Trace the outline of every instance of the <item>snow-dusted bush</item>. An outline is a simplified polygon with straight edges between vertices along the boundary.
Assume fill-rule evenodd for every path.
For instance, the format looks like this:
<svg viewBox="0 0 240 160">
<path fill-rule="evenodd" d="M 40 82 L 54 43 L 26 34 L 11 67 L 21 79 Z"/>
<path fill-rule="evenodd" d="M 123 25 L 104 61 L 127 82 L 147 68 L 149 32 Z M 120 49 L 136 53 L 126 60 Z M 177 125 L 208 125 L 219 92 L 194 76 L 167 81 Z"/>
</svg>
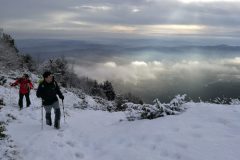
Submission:
<svg viewBox="0 0 240 160">
<path fill-rule="evenodd" d="M 0 79 L 0 85 L 4 85 L 7 81 L 7 79 L 3 76 L 1 76 Z"/>
<path fill-rule="evenodd" d="M 126 103 L 123 105 L 126 109 L 126 111 L 125 111 L 127 119 L 130 121 L 141 119 L 153 119 L 153 117 L 160 117 L 162 112 L 156 108 L 155 107 L 154 105 L 146 104 L 140 105 L 142 104 Z"/>
<path fill-rule="evenodd" d="M 126 113 L 125 111 L 128 120 L 133 121 L 131 120 L 146 119 L 152 119 L 160 117 L 167 115 L 173 115 L 178 114 L 184 110 L 185 110 L 183 104 L 186 103 L 185 100 L 186 95 L 181 95 L 183 96 L 177 95 L 171 102 L 166 104 L 164 103 L 159 103 L 161 102 L 157 99 L 156 99 L 153 101 L 153 105 L 149 104 L 142 104 L 144 105 L 131 103 L 126 103 L 123 105 L 123 109 L 125 107 L 126 109 Z"/>
<path fill-rule="evenodd" d="M 233 105 L 240 105 L 240 100 L 238 99 L 231 99 L 231 100 L 230 104 Z"/>
<path fill-rule="evenodd" d="M 232 99 L 231 98 L 221 97 L 223 98 L 218 97 L 214 99 L 213 102 L 213 103 L 220 104 L 231 104 Z"/>
<path fill-rule="evenodd" d="M 4 139 L 6 136 L 5 132 L 4 134 L 5 128 L 4 123 L 0 121 L 0 140 Z"/>
<path fill-rule="evenodd" d="M 175 96 L 175 98 L 171 100 L 169 104 L 171 109 L 171 110 L 176 111 L 182 111 L 184 108 L 182 106 L 185 102 L 186 104 L 186 99 L 185 101 L 186 97 L 186 94 L 182 95 L 179 95 Z"/>
<path fill-rule="evenodd" d="M 0 97 L 0 110 L 2 105 L 3 107 L 5 104 L 2 97 L 1 99 Z"/>
</svg>

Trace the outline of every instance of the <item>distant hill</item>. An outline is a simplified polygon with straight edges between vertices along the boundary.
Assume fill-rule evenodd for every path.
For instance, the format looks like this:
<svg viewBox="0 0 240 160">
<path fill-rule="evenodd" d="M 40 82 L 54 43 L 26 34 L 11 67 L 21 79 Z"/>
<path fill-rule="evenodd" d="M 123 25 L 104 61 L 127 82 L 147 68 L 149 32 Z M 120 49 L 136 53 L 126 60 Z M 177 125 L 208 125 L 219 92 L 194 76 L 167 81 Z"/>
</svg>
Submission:
<svg viewBox="0 0 240 160">
<path fill-rule="evenodd" d="M 17 46 L 19 50 L 26 53 L 30 53 L 33 57 L 38 58 L 45 59 L 59 56 L 64 55 L 77 57 L 81 56 L 81 57 L 86 59 L 90 59 L 94 57 L 100 61 L 105 59 L 110 56 L 126 55 L 133 54 L 137 56 L 139 52 L 151 51 L 169 54 L 181 54 L 200 53 L 206 55 L 215 55 L 217 54 L 224 55 L 228 52 L 228 55 L 234 55 L 240 52 L 240 46 L 235 46 L 222 44 L 218 45 L 184 45 L 172 44 L 172 46 L 165 45 L 165 43 L 153 43 L 153 44 L 142 41 L 134 43 L 130 41 L 125 42 L 121 41 L 107 42 L 100 42 L 77 40 L 65 40 L 43 39 L 37 39 L 33 40 L 29 39 L 27 40 L 17 40 Z"/>
</svg>

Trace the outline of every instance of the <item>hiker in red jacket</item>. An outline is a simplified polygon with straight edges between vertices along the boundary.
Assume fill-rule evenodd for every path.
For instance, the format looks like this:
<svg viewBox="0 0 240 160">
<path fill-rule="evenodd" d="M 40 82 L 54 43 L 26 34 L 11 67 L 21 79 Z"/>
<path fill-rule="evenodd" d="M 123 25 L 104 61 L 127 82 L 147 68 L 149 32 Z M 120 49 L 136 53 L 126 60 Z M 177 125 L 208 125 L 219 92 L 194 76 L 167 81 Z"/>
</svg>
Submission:
<svg viewBox="0 0 240 160">
<path fill-rule="evenodd" d="M 28 107 L 29 107 L 31 103 L 30 100 L 29 96 L 30 92 L 30 89 L 33 89 L 33 85 L 29 79 L 29 78 L 28 74 L 24 74 L 23 77 L 20 78 L 15 81 L 15 82 L 9 85 L 13 86 L 20 85 L 19 96 L 19 100 L 18 105 L 19 103 L 20 111 L 23 107 L 23 98 L 25 95 L 27 106 Z"/>
</svg>

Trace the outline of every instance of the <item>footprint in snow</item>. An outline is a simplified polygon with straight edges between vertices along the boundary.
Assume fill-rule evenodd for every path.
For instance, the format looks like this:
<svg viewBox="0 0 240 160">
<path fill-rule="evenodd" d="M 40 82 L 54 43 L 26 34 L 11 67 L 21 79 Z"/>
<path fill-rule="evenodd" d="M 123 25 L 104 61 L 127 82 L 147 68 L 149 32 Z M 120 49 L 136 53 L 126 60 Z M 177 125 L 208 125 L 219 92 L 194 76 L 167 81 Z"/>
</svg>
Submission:
<svg viewBox="0 0 240 160">
<path fill-rule="evenodd" d="M 180 142 L 177 142 L 175 143 L 177 147 L 184 149 L 187 149 L 188 147 L 188 145 L 184 143 Z"/>
<path fill-rule="evenodd" d="M 181 130 L 178 128 L 173 128 L 174 133 L 175 132 L 179 132 Z"/>
<path fill-rule="evenodd" d="M 75 146 L 74 142 L 70 141 L 68 141 L 65 143 L 72 147 L 76 147 Z"/>
<path fill-rule="evenodd" d="M 64 136 L 62 132 L 61 132 L 57 134 L 57 136 L 62 137 Z"/>
<path fill-rule="evenodd" d="M 164 149 L 162 150 L 161 151 L 161 155 L 165 157 L 168 157 L 169 155 L 169 151 L 168 151 Z"/>
<path fill-rule="evenodd" d="M 217 122 L 224 125 L 229 125 L 231 123 L 229 121 L 223 118 L 219 118 L 218 117 Z"/>
<path fill-rule="evenodd" d="M 57 147 L 63 148 L 65 145 L 63 143 L 55 141 L 53 141 L 54 146 L 59 146 Z"/>
<path fill-rule="evenodd" d="M 85 147 L 89 147 L 90 144 L 88 140 L 84 140 L 83 143 L 83 144 Z"/>
<path fill-rule="evenodd" d="M 191 136 L 195 138 L 202 138 L 203 137 L 202 134 L 196 133 L 192 133 Z"/>
<path fill-rule="evenodd" d="M 154 136 L 156 137 L 154 138 L 156 142 L 160 143 L 161 142 L 163 141 L 164 137 L 163 135 L 156 135 L 158 136 Z"/>
<path fill-rule="evenodd" d="M 173 153 L 173 157 L 176 159 L 182 159 L 182 155 L 179 153 L 175 153 L 174 155 Z"/>
<path fill-rule="evenodd" d="M 133 146 L 133 143 L 129 142 L 131 143 L 127 143 L 126 146 L 130 148 Z"/>
<path fill-rule="evenodd" d="M 31 119 L 36 120 L 36 117 L 34 116 L 30 113 L 28 113 L 28 115 Z"/>
<path fill-rule="evenodd" d="M 157 146 L 155 145 L 151 145 L 150 149 L 152 150 L 156 150 L 157 148 Z"/>
<path fill-rule="evenodd" d="M 198 129 L 202 128 L 202 126 L 197 124 L 193 124 L 191 127 L 194 129 Z"/>
<path fill-rule="evenodd" d="M 78 158 L 83 159 L 84 158 L 84 154 L 80 153 L 75 153 L 76 158 Z"/>
</svg>

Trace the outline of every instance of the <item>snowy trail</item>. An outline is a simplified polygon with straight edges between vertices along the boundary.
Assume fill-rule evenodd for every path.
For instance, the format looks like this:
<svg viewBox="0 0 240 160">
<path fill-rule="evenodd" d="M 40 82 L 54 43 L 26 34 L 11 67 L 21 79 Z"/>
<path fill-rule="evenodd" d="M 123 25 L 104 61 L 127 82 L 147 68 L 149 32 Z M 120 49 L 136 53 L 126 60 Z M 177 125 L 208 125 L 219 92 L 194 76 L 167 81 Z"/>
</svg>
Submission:
<svg viewBox="0 0 240 160">
<path fill-rule="evenodd" d="M 70 117 L 66 117 L 68 122 L 64 123 L 62 120 L 62 127 L 60 130 L 56 130 L 52 127 L 44 125 L 44 129 L 41 131 L 41 124 L 40 109 L 27 108 L 27 109 L 22 110 L 20 114 L 18 113 L 19 111 L 15 109 L 10 111 L 12 115 L 18 119 L 8 125 L 8 132 L 19 147 L 22 154 L 24 160 L 37 159 L 35 160 L 46 159 L 51 159 L 55 160 L 64 159 L 93 159 L 92 154 L 96 151 L 101 148 L 101 143 L 100 145 L 96 138 L 100 138 L 98 134 L 102 134 L 103 130 L 115 124 L 119 123 L 120 118 L 122 114 L 115 114 L 116 116 L 106 112 L 96 111 L 82 111 L 78 110 L 74 111 L 69 111 Z M 99 154 L 103 154 L 101 150 Z M 107 140 L 102 144 L 107 143 Z"/>
<path fill-rule="evenodd" d="M 70 105 L 77 98 L 69 94 L 66 96 L 66 109 L 69 115 L 66 118 L 66 123 L 63 122 L 63 116 L 61 121 L 62 127 L 59 131 L 51 127 L 44 125 L 44 130 L 41 130 L 41 119 L 40 100 L 36 98 L 32 92 L 32 107 L 19 111 L 15 105 L 7 104 L 0 113 L 3 115 L 10 114 L 17 118 L 7 125 L 7 133 L 11 136 L 19 151 L 21 157 L 25 160 L 63 160 L 67 159 L 72 160 L 78 159 L 95 160 L 156 160 L 160 159 L 169 160 L 176 160 L 180 159 L 187 160 L 240 160 L 240 155 L 239 151 L 240 145 L 240 106 L 228 106 L 220 105 L 187 103 L 187 111 L 177 116 L 169 116 L 152 120 L 144 120 L 131 122 L 125 121 L 120 122 L 124 117 L 124 113 L 112 113 L 100 111 L 83 110 L 75 109 Z M 17 97 L 17 93 L 13 96 Z"/>
</svg>

